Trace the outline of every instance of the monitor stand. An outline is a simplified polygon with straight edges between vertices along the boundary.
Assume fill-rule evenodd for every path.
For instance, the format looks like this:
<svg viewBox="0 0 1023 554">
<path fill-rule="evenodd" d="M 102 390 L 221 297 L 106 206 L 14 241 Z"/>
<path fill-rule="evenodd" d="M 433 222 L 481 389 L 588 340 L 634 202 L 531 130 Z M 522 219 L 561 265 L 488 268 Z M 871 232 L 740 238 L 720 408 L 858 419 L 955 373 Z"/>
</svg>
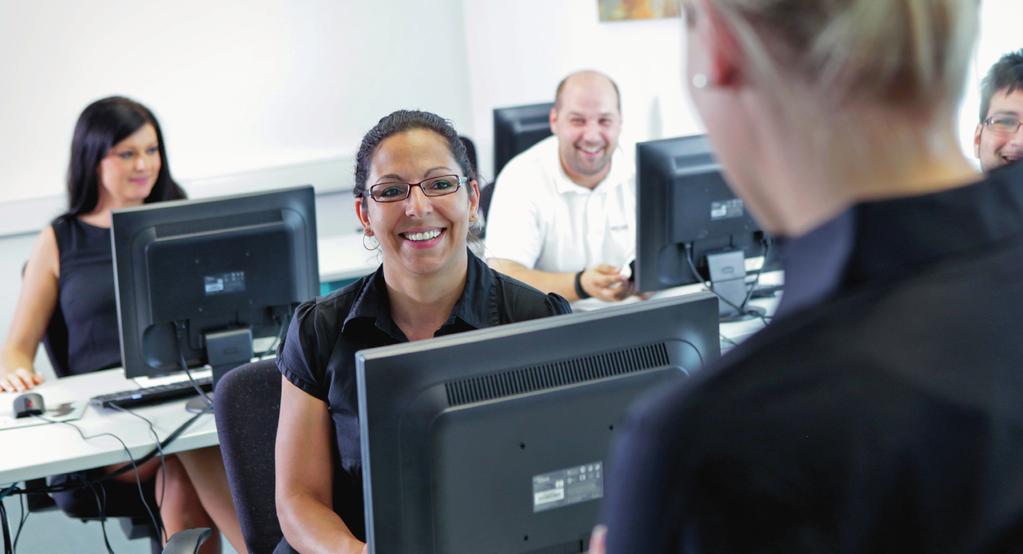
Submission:
<svg viewBox="0 0 1023 554">
<path fill-rule="evenodd" d="M 250 328 L 240 328 L 204 334 L 207 358 L 212 369 L 212 379 L 214 391 L 219 380 L 229 371 L 244 364 L 251 362 L 254 356 L 253 336 Z M 200 413 L 212 409 L 213 392 L 190 399 L 186 404 L 186 410 L 192 413 Z"/>
<path fill-rule="evenodd" d="M 765 311 L 757 307 L 749 306 L 743 306 L 747 299 L 748 293 L 746 280 L 745 257 L 743 250 L 736 250 L 706 255 L 711 283 L 711 289 L 719 298 L 719 317 L 722 322 L 742 321 L 765 316 Z"/>
</svg>

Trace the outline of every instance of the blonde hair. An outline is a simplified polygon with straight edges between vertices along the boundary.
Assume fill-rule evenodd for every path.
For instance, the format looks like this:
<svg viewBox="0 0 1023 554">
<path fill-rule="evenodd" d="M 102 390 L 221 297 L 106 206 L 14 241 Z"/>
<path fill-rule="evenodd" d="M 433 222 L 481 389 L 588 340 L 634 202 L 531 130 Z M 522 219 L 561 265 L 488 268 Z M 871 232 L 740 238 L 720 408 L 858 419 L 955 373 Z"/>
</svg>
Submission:
<svg viewBox="0 0 1023 554">
<path fill-rule="evenodd" d="M 750 62 L 746 70 L 766 84 L 788 88 L 807 87 L 832 110 L 851 103 L 928 112 L 955 107 L 961 94 L 977 28 L 978 0 L 709 0 L 729 24 Z"/>
<path fill-rule="evenodd" d="M 962 94 L 977 27 L 978 0 L 704 0 L 715 9 L 734 36 L 743 55 L 743 77 L 768 94 L 760 96 L 771 105 L 765 116 L 776 120 L 789 147 L 801 150 L 822 175 L 837 174 L 851 180 L 870 171 L 898 170 L 908 157 L 944 159 L 955 136 L 956 107 Z"/>
</svg>

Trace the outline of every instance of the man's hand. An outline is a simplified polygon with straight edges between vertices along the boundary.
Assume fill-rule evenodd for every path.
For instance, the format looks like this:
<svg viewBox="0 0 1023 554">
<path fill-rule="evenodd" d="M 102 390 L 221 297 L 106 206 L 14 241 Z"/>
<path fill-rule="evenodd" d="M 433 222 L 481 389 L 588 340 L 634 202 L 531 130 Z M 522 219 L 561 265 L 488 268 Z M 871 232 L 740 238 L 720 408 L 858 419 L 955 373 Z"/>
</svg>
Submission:
<svg viewBox="0 0 1023 554">
<path fill-rule="evenodd" d="M 583 290 L 595 298 L 610 302 L 619 301 L 629 296 L 632 292 L 632 287 L 628 279 L 621 275 L 621 269 L 607 264 L 602 264 L 585 270 L 582 275 L 580 281 Z"/>
<path fill-rule="evenodd" d="M 43 382 L 43 377 L 39 374 L 25 368 L 18 368 L 13 371 L 0 375 L 0 391 L 7 392 L 20 392 L 25 391 Z"/>
</svg>

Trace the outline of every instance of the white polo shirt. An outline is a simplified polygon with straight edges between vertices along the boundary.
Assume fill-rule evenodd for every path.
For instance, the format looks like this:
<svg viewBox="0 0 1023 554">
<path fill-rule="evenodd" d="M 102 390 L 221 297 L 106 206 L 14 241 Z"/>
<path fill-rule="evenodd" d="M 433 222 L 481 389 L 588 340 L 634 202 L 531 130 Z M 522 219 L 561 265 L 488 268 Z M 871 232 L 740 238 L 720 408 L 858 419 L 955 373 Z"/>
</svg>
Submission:
<svg viewBox="0 0 1023 554">
<path fill-rule="evenodd" d="M 509 161 L 498 178 L 487 219 L 485 253 L 486 258 L 502 258 L 517 262 L 529 268 L 552 272 L 575 272 L 602 263 L 620 267 L 634 259 L 636 242 L 635 171 L 633 160 L 618 147 L 612 156 L 611 169 L 603 181 L 592 189 L 575 184 L 565 173 L 560 163 L 557 136 L 550 136 Z"/>
</svg>

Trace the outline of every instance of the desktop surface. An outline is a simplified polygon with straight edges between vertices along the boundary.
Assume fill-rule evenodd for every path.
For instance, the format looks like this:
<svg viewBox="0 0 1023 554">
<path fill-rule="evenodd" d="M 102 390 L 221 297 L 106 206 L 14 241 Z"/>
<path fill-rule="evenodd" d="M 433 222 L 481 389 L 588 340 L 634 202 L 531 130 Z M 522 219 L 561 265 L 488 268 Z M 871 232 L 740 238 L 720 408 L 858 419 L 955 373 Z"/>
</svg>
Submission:
<svg viewBox="0 0 1023 554">
<path fill-rule="evenodd" d="M 5 444 L 0 459 L 0 485 L 69 472 L 127 462 L 128 457 L 120 443 L 112 437 L 103 436 L 85 440 L 70 426 L 60 423 L 0 430 L 0 443 Z M 55 406 L 64 402 L 87 404 L 92 396 L 138 387 L 135 382 L 126 378 L 122 369 L 116 368 L 87 374 L 47 381 L 32 390 L 42 395 L 47 406 Z M 80 419 L 71 422 L 89 436 L 111 432 L 125 442 L 133 457 L 143 456 L 155 447 L 156 439 L 144 421 L 130 414 L 88 405 Z M 166 403 L 136 408 L 134 412 L 150 420 L 161 441 L 194 415 L 185 411 L 185 399 Z M 163 451 L 167 454 L 211 446 L 218 443 L 214 418 L 212 412 L 201 416 Z M 0 394 L 0 413 L 10 413 L 16 394 Z"/>
<path fill-rule="evenodd" d="M 771 295 L 764 297 L 753 296 L 749 302 L 749 306 L 761 309 L 765 314 L 765 319 L 754 317 L 736 321 L 720 322 L 721 353 L 723 353 L 763 328 L 775 312 L 780 301 L 784 284 L 784 271 L 777 270 L 761 273 L 757 282 L 757 289 L 779 289 Z M 573 312 L 583 312 L 602 309 L 618 305 L 643 302 L 639 296 L 633 296 L 619 302 L 607 302 L 593 298 L 572 303 Z M 704 284 L 691 284 L 682 286 L 663 289 L 650 294 L 650 299 L 668 298 L 708 292 Z M 747 271 L 755 271 L 757 266 L 747 262 Z"/>
</svg>

